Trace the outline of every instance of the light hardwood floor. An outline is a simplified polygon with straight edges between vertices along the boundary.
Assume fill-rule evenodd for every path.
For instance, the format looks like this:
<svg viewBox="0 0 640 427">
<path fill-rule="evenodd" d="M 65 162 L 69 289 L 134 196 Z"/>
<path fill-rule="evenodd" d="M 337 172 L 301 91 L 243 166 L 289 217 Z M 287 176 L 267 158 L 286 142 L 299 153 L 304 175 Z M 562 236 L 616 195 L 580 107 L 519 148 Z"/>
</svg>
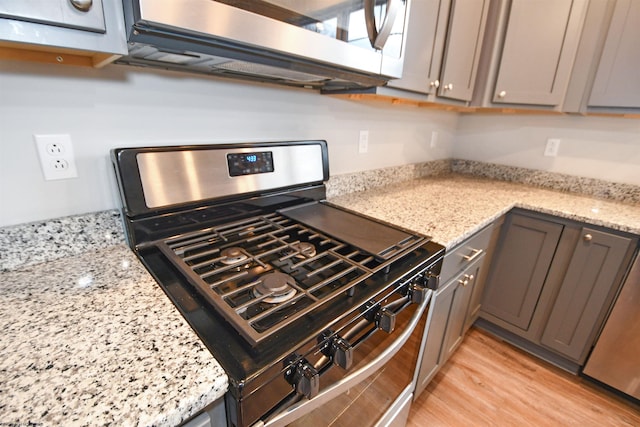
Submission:
<svg viewBox="0 0 640 427">
<path fill-rule="evenodd" d="M 413 404 L 407 427 L 456 426 L 565 426 L 595 427 L 610 426 L 614 427 L 640 426 L 640 407 L 611 394 L 578 377 L 574 376 L 513 347 L 476 328 L 472 328 L 459 349 Z"/>
</svg>

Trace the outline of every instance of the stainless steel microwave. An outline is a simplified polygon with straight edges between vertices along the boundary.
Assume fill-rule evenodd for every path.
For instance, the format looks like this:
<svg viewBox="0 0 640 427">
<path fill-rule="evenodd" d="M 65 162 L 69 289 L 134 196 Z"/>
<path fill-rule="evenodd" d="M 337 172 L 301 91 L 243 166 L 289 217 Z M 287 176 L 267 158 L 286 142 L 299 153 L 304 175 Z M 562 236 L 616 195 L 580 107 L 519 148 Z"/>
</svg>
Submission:
<svg viewBox="0 0 640 427">
<path fill-rule="evenodd" d="M 119 61 L 127 64 L 158 67 L 331 90 L 384 85 L 389 79 L 401 77 L 406 23 L 409 11 L 408 0 L 123 0 L 129 50 L 129 54 Z"/>
</svg>

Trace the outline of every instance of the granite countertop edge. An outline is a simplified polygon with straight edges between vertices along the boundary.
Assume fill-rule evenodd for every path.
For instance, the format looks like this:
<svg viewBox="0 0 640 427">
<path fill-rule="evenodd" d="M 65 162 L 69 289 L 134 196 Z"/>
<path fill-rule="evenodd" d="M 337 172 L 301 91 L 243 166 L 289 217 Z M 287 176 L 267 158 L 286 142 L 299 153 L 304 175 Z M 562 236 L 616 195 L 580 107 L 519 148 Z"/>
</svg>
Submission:
<svg viewBox="0 0 640 427">
<path fill-rule="evenodd" d="M 121 243 L 67 257 L 0 272 L 0 379 L 0 418 L 5 425 L 72 426 L 91 426 L 106 425 L 171 427 L 181 424 L 224 395 L 228 387 L 228 377 L 222 368 L 144 267 L 130 248 Z"/>
<path fill-rule="evenodd" d="M 619 222 L 613 222 L 602 219 L 598 219 L 588 216 L 569 213 L 558 210 L 536 206 L 538 205 L 522 202 L 513 202 L 502 209 L 497 210 L 495 214 L 479 219 L 477 225 L 467 230 L 453 239 L 443 242 L 437 241 L 449 250 L 455 247 L 484 228 L 512 210 L 516 208 L 545 214 L 596 226 L 600 226 L 614 230 L 633 234 L 640 235 L 640 229 L 628 226 Z"/>
<path fill-rule="evenodd" d="M 628 203 L 522 184 L 465 175 L 448 174 L 443 176 L 418 178 L 378 188 L 330 197 L 327 202 L 338 207 L 430 236 L 436 242 L 450 250 L 480 230 L 515 208 L 527 210 L 632 234 L 640 235 L 640 204 L 634 202 Z"/>
<path fill-rule="evenodd" d="M 0 311 L 0 327 L 4 331 L 0 343 L 0 356 L 13 355 L 0 362 L 0 385 L 5 403 L 0 414 L 5 421 L 19 424 L 27 422 L 55 425 L 63 421 L 68 425 L 142 425 L 167 426 L 179 424 L 225 394 L 228 384 L 227 376 L 124 241 L 117 211 L 96 214 L 100 224 L 88 234 L 92 222 L 79 218 L 57 223 L 56 233 L 77 233 L 79 227 L 94 240 L 107 237 L 108 242 L 95 245 L 91 241 L 82 243 L 93 249 L 83 252 L 77 249 L 56 260 L 2 269 L 0 290 L 3 306 L 15 309 Z M 448 175 L 422 178 L 328 198 L 331 204 L 427 235 L 449 250 L 514 208 L 526 209 L 640 235 L 640 204 L 628 204 L 483 178 Z M 111 372 L 108 365 L 92 370 L 89 365 L 101 354 L 108 363 L 117 364 L 121 372 Z M 53 335 L 70 340 L 59 346 L 39 342 L 40 337 Z M 102 374 L 114 382 L 109 389 L 94 391 Z M 104 334 L 96 333 L 96 324 L 106 328 L 121 325 L 121 330 L 109 332 L 106 344 Z M 73 370 L 91 378 L 89 382 L 68 376 Z M 14 235 L 13 231 L 0 235 L 0 243 L 7 243 Z M 68 398 L 66 411 L 58 408 L 61 399 Z M 75 391 L 79 396 L 69 396 L 69 388 L 84 387 Z M 49 386 L 50 393 L 41 393 L 42 386 Z M 78 334 L 92 334 L 78 340 Z M 86 340 L 98 343 L 87 347 Z M 153 316 L 144 314 L 151 307 Z M 169 375 L 172 369 L 180 374 Z M 41 234 L 32 226 L 34 234 Z"/>
</svg>

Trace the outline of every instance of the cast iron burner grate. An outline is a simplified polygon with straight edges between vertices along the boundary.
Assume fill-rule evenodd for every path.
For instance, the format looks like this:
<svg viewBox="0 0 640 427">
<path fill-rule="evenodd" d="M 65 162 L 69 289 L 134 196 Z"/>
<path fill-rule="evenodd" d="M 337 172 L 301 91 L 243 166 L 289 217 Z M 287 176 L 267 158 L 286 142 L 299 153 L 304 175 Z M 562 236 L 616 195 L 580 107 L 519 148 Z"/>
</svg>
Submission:
<svg viewBox="0 0 640 427">
<path fill-rule="evenodd" d="M 254 217 L 218 227 L 210 228 L 168 239 L 160 246 L 177 267 L 186 272 L 192 284 L 248 341 L 254 345 L 325 303 L 341 295 L 351 295 L 355 286 L 362 283 L 374 273 L 386 267 L 391 262 L 382 260 L 353 246 L 328 236 L 280 214 L 274 213 L 267 215 Z M 265 287 L 265 280 L 271 281 L 275 272 L 287 277 L 285 286 L 269 284 Z"/>
</svg>

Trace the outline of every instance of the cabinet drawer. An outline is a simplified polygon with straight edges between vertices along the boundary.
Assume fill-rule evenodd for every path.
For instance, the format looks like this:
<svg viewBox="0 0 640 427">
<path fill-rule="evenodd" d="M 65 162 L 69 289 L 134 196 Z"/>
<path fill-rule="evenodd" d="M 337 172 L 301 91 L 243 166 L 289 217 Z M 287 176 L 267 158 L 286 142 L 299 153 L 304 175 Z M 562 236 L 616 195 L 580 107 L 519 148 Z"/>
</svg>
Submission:
<svg viewBox="0 0 640 427">
<path fill-rule="evenodd" d="M 474 261 L 480 257 L 487 250 L 491 237 L 494 226 L 492 223 L 456 247 L 451 251 L 445 254 L 440 277 L 440 283 L 446 283 L 458 272 L 466 268 Z"/>
</svg>

